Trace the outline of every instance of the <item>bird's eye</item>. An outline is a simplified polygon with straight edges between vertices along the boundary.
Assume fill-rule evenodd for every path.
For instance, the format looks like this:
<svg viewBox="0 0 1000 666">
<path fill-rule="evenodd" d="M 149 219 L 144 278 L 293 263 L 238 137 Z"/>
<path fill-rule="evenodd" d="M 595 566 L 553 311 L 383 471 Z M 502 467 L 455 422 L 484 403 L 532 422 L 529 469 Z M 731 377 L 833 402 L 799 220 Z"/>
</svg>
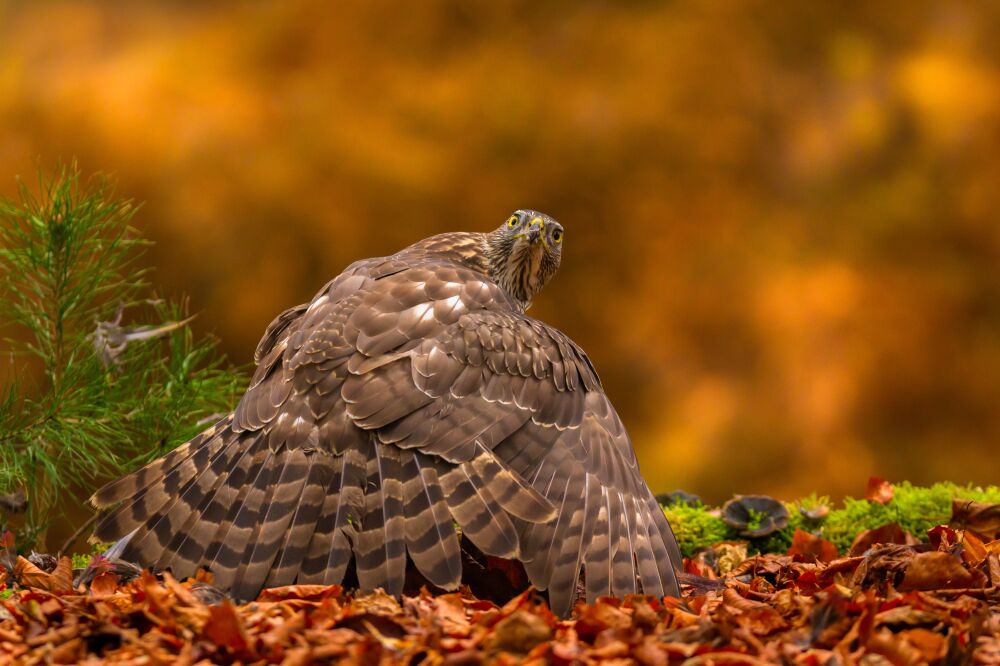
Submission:
<svg viewBox="0 0 1000 666">
<path fill-rule="evenodd" d="M 555 230 L 553 233 L 553 240 L 556 244 L 561 243 L 563 235 L 563 232 L 559 230 Z"/>
<path fill-rule="evenodd" d="M 518 220 L 517 216 L 511 216 L 508 221 L 508 226 L 511 228 L 515 227 L 518 221 Z"/>
</svg>

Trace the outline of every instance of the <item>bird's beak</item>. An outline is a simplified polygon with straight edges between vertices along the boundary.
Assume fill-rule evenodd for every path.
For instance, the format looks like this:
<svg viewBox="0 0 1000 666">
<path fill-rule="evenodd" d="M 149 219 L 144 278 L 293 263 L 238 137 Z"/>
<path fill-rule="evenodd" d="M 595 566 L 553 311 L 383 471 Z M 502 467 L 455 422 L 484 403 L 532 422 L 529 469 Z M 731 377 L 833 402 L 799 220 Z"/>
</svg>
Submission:
<svg viewBox="0 0 1000 666">
<path fill-rule="evenodd" d="M 544 220 L 539 217 L 535 217 L 530 221 L 527 229 L 525 232 L 525 236 L 531 245 L 535 244 L 542 240 L 544 229 Z"/>
</svg>

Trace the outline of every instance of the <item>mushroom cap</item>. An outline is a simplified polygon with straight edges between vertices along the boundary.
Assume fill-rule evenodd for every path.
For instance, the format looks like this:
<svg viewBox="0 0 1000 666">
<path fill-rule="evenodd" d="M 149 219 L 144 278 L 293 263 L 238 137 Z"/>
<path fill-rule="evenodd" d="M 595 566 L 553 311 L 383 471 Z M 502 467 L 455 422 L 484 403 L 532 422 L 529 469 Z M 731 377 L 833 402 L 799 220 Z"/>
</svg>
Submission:
<svg viewBox="0 0 1000 666">
<path fill-rule="evenodd" d="M 789 517 L 788 511 L 784 504 L 777 500 L 768 496 L 758 495 L 736 495 L 722 506 L 721 518 L 726 524 L 738 530 L 740 535 L 749 538 L 755 538 L 765 536 L 780 530 L 788 525 Z M 756 527 L 750 526 L 760 520 Z"/>
</svg>

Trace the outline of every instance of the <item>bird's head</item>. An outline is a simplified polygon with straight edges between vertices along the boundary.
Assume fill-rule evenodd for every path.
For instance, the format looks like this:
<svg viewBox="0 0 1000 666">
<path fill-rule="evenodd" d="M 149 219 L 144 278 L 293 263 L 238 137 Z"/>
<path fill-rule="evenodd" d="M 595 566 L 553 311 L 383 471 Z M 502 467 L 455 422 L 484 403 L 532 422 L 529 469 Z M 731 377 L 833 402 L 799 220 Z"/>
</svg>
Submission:
<svg viewBox="0 0 1000 666">
<path fill-rule="evenodd" d="M 492 277 L 509 295 L 527 307 L 534 296 L 555 273 L 560 263 L 565 231 L 561 224 L 551 217 L 533 210 L 517 210 L 498 229 L 486 236 L 486 252 Z"/>
</svg>

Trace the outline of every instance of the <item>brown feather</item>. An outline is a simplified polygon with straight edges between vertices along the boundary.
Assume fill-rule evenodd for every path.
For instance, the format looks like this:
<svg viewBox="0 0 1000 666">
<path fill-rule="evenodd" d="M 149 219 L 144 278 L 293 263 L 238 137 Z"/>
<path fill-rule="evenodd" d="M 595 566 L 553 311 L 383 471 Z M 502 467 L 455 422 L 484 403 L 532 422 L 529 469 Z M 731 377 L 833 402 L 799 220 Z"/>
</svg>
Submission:
<svg viewBox="0 0 1000 666">
<path fill-rule="evenodd" d="M 233 413 L 169 455 L 97 491 L 91 501 L 105 511 L 95 533 L 105 541 L 133 534 L 125 552 L 141 562 L 188 575 L 199 565 L 211 564 L 218 585 L 248 599 L 264 585 L 342 582 L 353 557 L 361 588 L 383 587 L 395 595 L 402 591 L 407 555 L 430 583 L 453 590 L 461 581 L 461 555 L 453 521 L 484 554 L 522 558 L 532 584 L 548 591 L 555 611 L 566 615 L 573 604 L 580 572 L 585 571 L 588 600 L 603 594 L 678 594 L 675 572 L 681 557 L 668 524 L 642 478 L 626 431 L 604 393 L 590 360 L 565 334 L 523 314 L 529 302 L 558 266 L 561 252 L 553 234 L 559 223 L 533 211 L 521 211 L 493 234 L 444 234 L 421 241 L 393 256 L 356 262 L 319 291 L 312 301 L 284 311 L 270 324 L 256 350 L 257 372 Z M 547 249 L 524 239 L 547 233 Z"/>
</svg>

